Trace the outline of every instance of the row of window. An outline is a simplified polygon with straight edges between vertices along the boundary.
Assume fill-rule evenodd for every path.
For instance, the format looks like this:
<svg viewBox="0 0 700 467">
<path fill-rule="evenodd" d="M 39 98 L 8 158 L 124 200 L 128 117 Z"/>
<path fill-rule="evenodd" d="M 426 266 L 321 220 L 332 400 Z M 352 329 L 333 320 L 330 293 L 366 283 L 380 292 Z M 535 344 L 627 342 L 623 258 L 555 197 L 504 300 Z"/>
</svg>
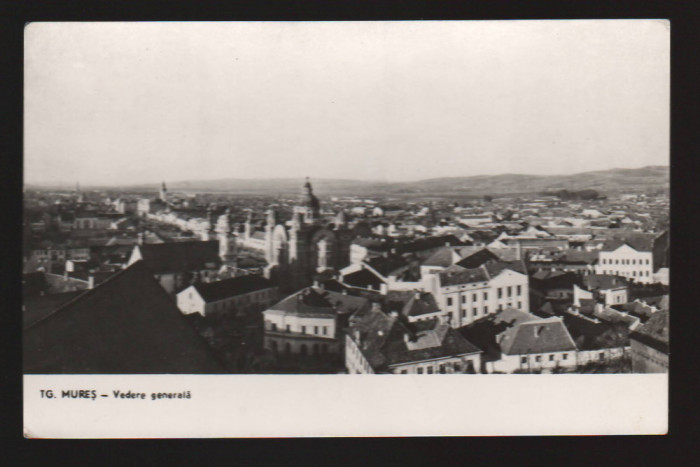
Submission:
<svg viewBox="0 0 700 467">
<path fill-rule="evenodd" d="M 644 260 L 640 259 L 639 260 L 633 259 L 611 259 L 601 258 L 601 264 L 606 264 L 613 265 L 611 264 L 619 265 L 617 264 L 628 265 L 634 265 L 638 264 L 640 265 L 644 264 L 649 265 L 651 260 L 647 259 Z"/>
<path fill-rule="evenodd" d="M 327 344 L 322 344 L 314 343 L 311 347 L 311 355 L 328 354 L 329 349 Z M 308 355 L 309 352 L 306 344 L 301 344 L 300 349 L 300 355 Z M 278 344 L 275 340 L 270 341 L 270 349 L 276 352 L 278 351 Z M 288 342 L 286 342 L 284 348 L 285 353 L 290 354 L 291 352 L 291 344 Z"/>
<path fill-rule="evenodd" d="M 618 275 L 633 277 L 648 277 L 650 276 L 649 271 L 624 271 L 606 270 L 602 270 L 602 274 L 605 275 L 605 274 Z"/>
<path fill-rule="evenodd" d="M 466 366 L 464 368 L 461 362 L 448 362 L 439 364 L 438 369 L 438 374 L 455 373 L 459 373 L 463 371 L 463 369 L 470 372 L 474 372 L 474 367 L 473 362 L 470 360 L 466 362 Z M 434 365 L 429 365 L 424 367 L 420 366 L 416 368 L 416 374 L 434 374 Z M 400 374 L 407 374 L 409 370 L 400 370 Z"/>
<path fill-rule="evenodd" d="M 528 360 L 528 356 L 522 356 L 521 359 L 521 364 L 527 364 Z M 535 362 L 540 363 L 542 360 L 542 355 L 536 355 L 535 358 Z M 551 354 L 547 357 L 550 362 L 555 360 L 555 354 Z M 564 353 L 563 355 L 562 353 L 562 360 L 567 360 L 568 358 L 568 353 Z"/>
<path fill-rule="evenodd" d="M 313 328 L 313 333 L 308 332 L 308 334 L 319 335 L 324 335 L 324 336 L 328 335 L 328 326 L 312 326 L 314 327 L 309 326 L 309 332 Z M 302 324 L 300 332 L 302 334 L 307 334 L 307 333 L 307 326 L 303 325 Z M 276 323 L 271 323 L 271 330 L 275 331 L 279 330 Z M 285 328 L 285 332 L 292 332 L 291 325 L 287 324 Z"/>
<path fill-rule="evenodd" d="M 513 287 L 509 285 L 506 289 L 506 297 L 513 297 Z M 522 296 L 522 286 L 518 284 L 515 288 L 515 292 L 517 296 Z M 467 297 L 470 295 L 465 293 L 461 295 L 461 303 L 466 305 L 467 301 Z M 472 302 L 477 302 L 479 297 L 478 293 L 471 293 Z M 497 295 L 499 299 L 503 298 L 503 288 L 497 288 Z M 453 297 L 447 297 L 447 306 L 452 306 L 453 302 Z M 488 292 L 483 292 L 482 295 L 484 301 L 488 301 Z"/>
</svg>

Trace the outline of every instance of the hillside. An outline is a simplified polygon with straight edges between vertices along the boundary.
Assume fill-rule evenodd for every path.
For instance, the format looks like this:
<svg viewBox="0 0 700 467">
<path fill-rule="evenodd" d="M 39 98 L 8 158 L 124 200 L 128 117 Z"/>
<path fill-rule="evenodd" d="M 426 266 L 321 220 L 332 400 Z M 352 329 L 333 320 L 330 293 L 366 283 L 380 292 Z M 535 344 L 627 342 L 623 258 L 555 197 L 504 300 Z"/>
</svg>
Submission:
<svg viewBox="0 0 700 467">
<path fill-rule="evenodd" d="M 315 192 L 322 196 L 333 195 L 390 195 L 395 196 L 408 195 L 470 195 L 530 193 L 564 189 L 571 190 L 593 189 L 603 193 L 613 193 L 626 190 L 643 191 L 667 190 L 670 185 L 669 166 L 650 166 L 636 169 L 615 169 L 566 175 L 542 175 L 510 174 L 439 178 L 408 182 L 364 181 L 360 180 L 312 178 Z M 202 192 L 220 192 L 260 195 L 297 194 L 305 181 L 301 178 L 257 179 L 228 179 L 171 182 L 167 182 L 169 191 Z M 157 191 L 160 183 L 118 187 L 124 190 L 133 191 Z M 104 187 L 84 187 L 87 189 Z"/>
</svg>

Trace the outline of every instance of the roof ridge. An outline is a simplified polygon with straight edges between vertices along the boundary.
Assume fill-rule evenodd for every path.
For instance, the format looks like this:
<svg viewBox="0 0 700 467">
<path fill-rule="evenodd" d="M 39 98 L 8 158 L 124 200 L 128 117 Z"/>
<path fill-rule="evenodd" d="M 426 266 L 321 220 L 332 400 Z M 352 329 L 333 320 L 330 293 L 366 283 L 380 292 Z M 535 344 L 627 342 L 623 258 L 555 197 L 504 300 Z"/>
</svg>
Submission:
<svg viewBox="0 0 700 467">
<path fill-rule="evenodd" d="M 44 321 L 58 312 L 82 299 L 87 296 L 91 295 L 92 293 L 105 285 L 122 276 L 126 271 L 131 270 L 137 265 L 143 263 L 141 267 L 145 268 L 146 267 L 142 260 L 138 260 L 131 265 L 117 272 L 106 280 L 97 285 L 91 289 L 85 289 L 84 293 L 78 295 L 57 308 L 40 319 L 34 322 L 25 329 L 27 330 Z"/>
</svg>

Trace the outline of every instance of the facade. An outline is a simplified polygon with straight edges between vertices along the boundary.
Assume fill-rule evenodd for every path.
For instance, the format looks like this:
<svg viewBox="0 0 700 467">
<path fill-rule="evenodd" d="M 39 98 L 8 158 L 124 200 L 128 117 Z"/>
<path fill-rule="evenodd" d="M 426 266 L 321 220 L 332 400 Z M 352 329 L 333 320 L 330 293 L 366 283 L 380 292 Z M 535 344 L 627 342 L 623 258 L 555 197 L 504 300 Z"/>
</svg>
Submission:
<svg viewBox="0 0 700 467">
<path fill-rule="evenodd" d="M 598 263 L 595 268 L 597 274 L 622 276 L 635 282 L 645 283 L 649 283 L 653 282 L 654 269 L 653 268 L 653 255 L 652 251 L 640 251 L 625 243 L 610 251 L 600 251 Z"/>
<path fill-rule="evenodd" d="M 328 290 L 313 286 L 304 289 L 287 297 L 264 311 L 265 347 L 276 352 L 289 354 L 312 355 L 316 352 L 341 354 L 343 345 L 340 332 L 349 322 L 349 317 L 354 313 L 365 313 L 371 306 L 367 299 Z"/>
<path fill-rule="evenodd" d="M 530 308 L 529 301 L 529 280 L 527 275 L 517 263 L 511 263 L 492 261 L 475 268 L 469 269 L 457 264 L 452 266 L 437 274 L 430 276 L 431 280 L 428 289 L 433 293 L 446 321 L 453 327 L 461 327 L 508 307 L 513 307 L 528 314 Z"/>
</svg>

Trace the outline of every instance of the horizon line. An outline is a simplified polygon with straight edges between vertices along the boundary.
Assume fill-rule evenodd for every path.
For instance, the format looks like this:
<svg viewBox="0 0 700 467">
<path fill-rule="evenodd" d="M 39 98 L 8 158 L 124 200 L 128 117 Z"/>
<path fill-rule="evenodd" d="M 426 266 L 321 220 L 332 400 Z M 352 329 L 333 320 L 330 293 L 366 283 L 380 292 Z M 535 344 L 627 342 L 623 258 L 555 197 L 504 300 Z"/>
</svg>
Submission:
<svg viewBox="0 0 700 467">
<path fill-rule="evenodd" d="M 373 183 L 413 183 L 434 180 L 484 177 L 507 176 L 511 175 L 540 177 L 563 176 L 619 170 L 636 170 L 653 167 L 659 167 L 670 168 L 670 164 L 653 164 L 636 167 L 615 167 L 607 169 L 595 169 L 578 172 L 548 174 L 505 172 L 486 174 L 442 176 L 409 180 L 393 180 L 386 178 L 366 179 L 350 178 L 313 177 L 304 175 L 285 177 L 261 177 L 241 178 L 231 177 L 166 181 L 168 180 L 138 182 L 134 183 L 123 183 L 107 184 L 103 183 L 87 184 L 83 180 L 50 182 L 44 181 L 36 182 L 28 182 L 23 179 L 23 187 L 32 186 L 46 187 L 59 186 L 65 186 L 79 184 L 86 188 L 92 187 L 107 188 L 124 188 L 142 186 L 158 185 L 162 183 L 171 184 L 213 182 L 229 180 L 244 181 L 250 181 L 263 180 L 267 181 L 280 180 L 289 181 L 307 178 L 326 181 L 360 182 Z"/>
</svg>

